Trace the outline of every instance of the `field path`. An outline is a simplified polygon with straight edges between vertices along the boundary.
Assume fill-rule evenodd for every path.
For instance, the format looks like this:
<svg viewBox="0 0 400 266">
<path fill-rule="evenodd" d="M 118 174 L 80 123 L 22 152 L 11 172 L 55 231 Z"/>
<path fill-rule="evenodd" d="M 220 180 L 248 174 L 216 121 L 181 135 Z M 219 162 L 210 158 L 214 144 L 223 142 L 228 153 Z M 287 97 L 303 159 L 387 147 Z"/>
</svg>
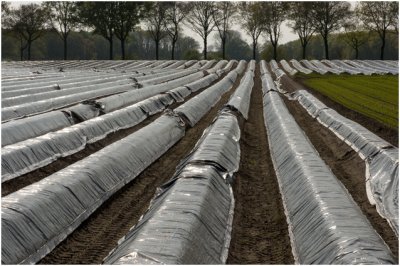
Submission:
<svg viewBox="0 0 400 266">
<path fill-rule="evenodd" d="M 227 264 L 294 264 L 292 255 L 287 225 L 277 180 L 271 159 L 263 117 L 263 106 L 259 63 L 256 65 L 255 82 L 251 97 L 249 119 L 243 123 L 240 143 L 241 155 L 240 167 L 234 182 L 235 209 L 233 225 L 232 237 Z"/>
</svg>

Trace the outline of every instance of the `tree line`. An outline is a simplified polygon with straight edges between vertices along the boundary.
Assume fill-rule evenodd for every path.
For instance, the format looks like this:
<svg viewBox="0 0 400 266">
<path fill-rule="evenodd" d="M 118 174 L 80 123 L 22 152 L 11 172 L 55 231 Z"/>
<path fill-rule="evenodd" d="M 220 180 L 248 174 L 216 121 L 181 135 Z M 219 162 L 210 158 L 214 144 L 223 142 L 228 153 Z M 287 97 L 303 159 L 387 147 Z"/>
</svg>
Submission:
<svg viewBox="0 0 400 266">
<path fill-rule="evenodd" d="M 231 38 L 233 24 L 237 22 L 252 39 L 252 58 L 255 59 L 258 53 L 260 36 L 265 36 L 272 49 L 272 58 L 277 59 L 280 51 L 279 41 L 282 37 L 281 26 L 285 22 L 299 37 L 297 44 L 301 46 L 301 57 L 306 58 L 308 45 L 312 39 L 320 39 L 323 43 L 324 58 L 329 59 L 331 35 L 340 31 L 340 36 L 355 52 L 358 59 L 359 50 L 371 40 L 371 36 L 379 36 L 380 48 L 380 58 L 383 59 L 388 40 L 398 39 L 398 2 L 359 2 L 353 11 L 349 2 L 281 2 L 277 1 L 263 2 L 147 2 L 49 2 L 24 4 L 12 9 L 10 3 L 2 1 L 2 34 L 18 41 L 21 61 L 25 53 L 30 61 L 32 43 L 50 32 L 56 34 L 63 43 L 63 58 L 68 60 L 68 42 L 71 36 L 79 32 L 90 32 L 103 38 L 108 42 L 108 59 L 114 59 L 115 42 L 119 41 L 119 51 L 123 60 L 127 58 L 126 50 L 127 42 L 133 39 L 136 43 L 142 40 L 136 38 L 143 27 L 147 35 L 151 39 L 156 59 L 160 58 L 160 49 L 168 47 L 171 59 L 175 59 L 179 42 L 183 37 L 182 26 L 187 25 L 203 39 L 203 58 L 208 60 L 208 40 L 211 33 L 216 31 L 222 59 L 226 59 L 226 47 Z M 190 51 L 198 48 L 193 39 L 186 36 L 186 42 L 190 42 Z"/>
</svg>

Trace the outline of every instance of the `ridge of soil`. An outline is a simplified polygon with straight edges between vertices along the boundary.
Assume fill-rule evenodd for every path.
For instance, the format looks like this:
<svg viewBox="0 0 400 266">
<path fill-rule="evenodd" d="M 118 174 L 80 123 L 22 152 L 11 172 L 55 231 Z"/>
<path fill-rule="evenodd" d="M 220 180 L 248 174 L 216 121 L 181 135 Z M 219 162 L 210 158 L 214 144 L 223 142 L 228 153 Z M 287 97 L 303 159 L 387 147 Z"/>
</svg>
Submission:
<svg viewBox="0 0 400 266">
<path fill-rule="evenodd" d="M 334 101 L 328 97 L 317 91 L 305 85 L 303 81 L 305 79 L 298 77 L 296 77 L 293 79 L 288 76 L 284 76 L 280 79 L 282 84 L 288 92 L 294 92 L 301 89 L 307 90 L 309 92 L 318 99 L 324 103 L 328 107 L 333 109 L 343 116 L 358 123 L 394 146 L 398 147 L 399 132 L 395 129 L 389 127 L 379 122 L 360 113 L 346 107 Z"/>
<path fill-rule="evenodd" d="M 277 180 L 270 155 L 263 115 L 263 107 L 259 64 L 257 64 L 255 74 L 248 120 L 243 122 L 240 143 L 241 154 L 240 167 L 234 181 L 233 187 L 235 202 L 232 236 L 227 264 L 294 264 L 285 213 L 283 207 Z"/>
<path fill-rule="evenodd" d="M 342 183 L 373 227 L 387 244 L 398 261 L 398 239 L 386 220 L 379 215 L 375 207 L 371 205 L 366 194 L 365 177 L 365 163 L 353 149 L 340 139 L 328 129 L 321 125 L 316 119 L 312 118 L 298 102 L 289 100 L 285 96 L 281 96 L 290 112 L 300 127 L 304 132 L 320 156 L 329 167 L 335 175 Z"/>
<path fill-rule="evenodd" d="M 197 123 L 195 127 L 187 129 L 184 137 L 168 151 L 133 180 L 109 199 L 100 207 L 84 222 L 50 253 L 39 262 L 39 264 L 100 264 L 113 248 L 115 248 L 119 239 L 126 235 L 130 228 L 135 225 L 143 213 L 147 210 L 157 188 L 167 181 L 173 176 L 176 167 L 179 163 L 191 150 L 202 135 L 204 130 L 209 126 L 221 108 L 228 100 L 239 84 L 243 75 L 240 75 L 230 90 L 224 94 L 217 104 Z"/>
</svg>

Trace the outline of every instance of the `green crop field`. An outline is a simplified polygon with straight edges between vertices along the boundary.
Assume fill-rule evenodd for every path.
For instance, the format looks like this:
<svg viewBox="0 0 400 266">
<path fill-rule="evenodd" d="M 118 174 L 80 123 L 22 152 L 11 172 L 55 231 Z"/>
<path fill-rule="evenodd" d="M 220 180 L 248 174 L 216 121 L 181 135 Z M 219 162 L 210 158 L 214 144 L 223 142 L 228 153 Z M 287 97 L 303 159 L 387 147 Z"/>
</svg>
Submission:
<svg viewBox="0 0 400 266">
<path fill-rule="evenodd" d="M 398 76 L 386 75 L 382 76 L 346 75 L 327 75 L 311 74 L 309 75 L 301 75 L 304 84 L 311 88 L 320 92 L 335 101 L 349 108 L 381 122 L 393 128 L 398 128 Z"/>
</svg>

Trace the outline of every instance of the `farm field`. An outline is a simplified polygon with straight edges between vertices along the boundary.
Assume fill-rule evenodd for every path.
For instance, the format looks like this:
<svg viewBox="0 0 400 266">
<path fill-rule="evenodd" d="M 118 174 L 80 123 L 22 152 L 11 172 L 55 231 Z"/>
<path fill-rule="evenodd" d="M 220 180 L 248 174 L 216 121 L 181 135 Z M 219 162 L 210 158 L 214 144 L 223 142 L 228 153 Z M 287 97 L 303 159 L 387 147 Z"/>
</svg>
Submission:
<svg viewBox="0 0 400 266">
<path fill-rule="evenodd" d="M 389 127 L 395 127 L 398 119 L 398 61 L 283 60 L 266 62 L 226 60 L 154 61 L 119 60 L 111 61 L 92 60 L 88 61 L 52 61 L 2 62 L 2 264 L 63 264 L 294 264 L 398 264 L 398 132 Z M 363 104 L 369 108 L 367 113 L 360 110 Z"/>
<path fill-rule="evenodd" d="M 327 96 L 333 100 L 349 108 L 381 122 L 393 128 L 398 129 L 398 76 L 387 75 L 383 76 L 345 75 L 327 75 L 311 74 L 310 76 L 302 75 L 303 84 Z"/>
</svg>

